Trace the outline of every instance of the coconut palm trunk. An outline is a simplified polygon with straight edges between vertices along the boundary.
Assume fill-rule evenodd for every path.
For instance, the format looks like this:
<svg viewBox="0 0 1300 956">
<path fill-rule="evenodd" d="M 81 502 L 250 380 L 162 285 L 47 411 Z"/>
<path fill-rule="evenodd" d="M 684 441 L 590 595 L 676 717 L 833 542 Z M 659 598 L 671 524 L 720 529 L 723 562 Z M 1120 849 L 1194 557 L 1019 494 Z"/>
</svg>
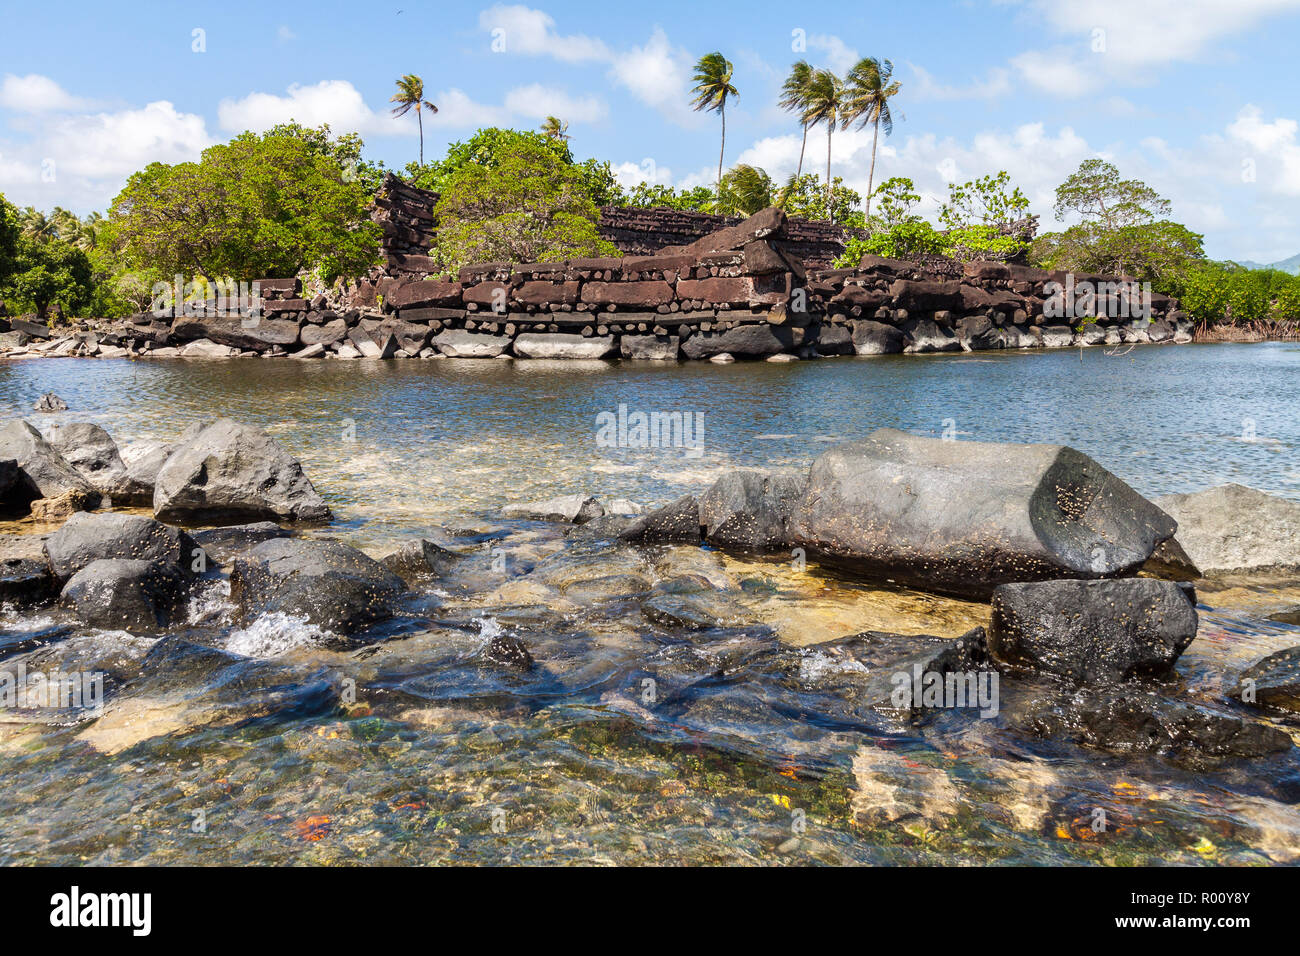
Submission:
<svg viewBox="0 0 1300 956">
<path fill-rule="evenodd" d="M 832 221 L 832 198 L 833 194 L 832 190 L 831 169 L 832 145 L 832 139 L 835 122 L 828 122 L 827 166 L 826 169 L 826 200 L 827 204 L 826 217 L 828 221 Z"/>
<path fill-rule="evenodd" d="M 808 132 L 808 123 L 803 123 L 803 133 L 802 137 L 801 148 L 796 175 L 796 179 L 801 176 L 803 162 L 806 149 L 806 145 Z"/>
<path fill-rule="evenodd" d="M 874 179 L 874 170 L 876 159 L 876 152 L 879 130 L 879 120 L 878 117 L 874 125 L 872 157 L 869 173 L 869 181 L 866 199 L 865 210 L 865 218 L 869 224 L 871 203 L 871 197 Z"/>
<path fill-rule="evenodd" d="M 721 123 L 721 144 L 718 169 L 718 195 L 721 196 L 721 182 L 724 156 L 725 152 L 725 99 L 720 109 Z"/>
</svg>

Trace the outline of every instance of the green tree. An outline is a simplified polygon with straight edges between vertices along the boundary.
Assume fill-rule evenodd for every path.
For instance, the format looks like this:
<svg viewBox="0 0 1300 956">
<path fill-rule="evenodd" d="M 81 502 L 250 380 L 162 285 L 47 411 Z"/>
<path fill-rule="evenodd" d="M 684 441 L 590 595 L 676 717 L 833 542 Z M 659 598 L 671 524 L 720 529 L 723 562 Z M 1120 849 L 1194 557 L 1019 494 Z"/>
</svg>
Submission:
<svg viewBox="0 0 1300 956">
<path fill-rule="evenodd" d="M 6 286 L 7 290 L 19 303 L 30 305 L 42 321 L 46 319 L 50 305 L 58 304 L 64 313 L 75 313 L 90 302 L 94 289 L 91 264 L 85 253 L 68 243 L 58 239 L 42 239 L 23 235 L 18 242 L 15 268 Z"/>
<path fill-rule="evenodd" d="M 541 148 L 549 151 L 566 167 L 571 167 L 577 171 L 589 199 L 598 206 L 622 204 L 623 194 L 608 161 L 598 162 L 591 158 L 577 164 L 566 140 L 549 137 L 539 132 L 489 127 L 477 130 L 469 140 L 450 144 L 446 155 L 442 160 L 423 166 L 411 164 L 406 167 L 406 178 L 415 186 L 441 193 L 453 176 L 469 164 L 493 169 L 519 150 Z"/>
<path fill-rule="evenodd" d="M 939 220 L 948 229 L 959 229 L 975 224 L 994 226 L 1007 226 L 1023 217 L 1029 205 L 1028 200 L 1018 187 L 1012 187 L 1009 173 L 1004 170 L 961 184 L 949 183 L 949 199 L 940 207 Z"/>
<path fill-rule="evenodd" d="M 801 177 L 809 125 L 805 115 L 809 104 L 809 90 L 814 70 L 806 60 L 801 60 L 792 65 L 791 70 L 782 87 L 782 94 L 779 104 L 783 110 L 799 115 L 802 130 L 801 147 L 795 178 Z"/>
<path fill-rule="evenodd" d="M 1068 230 L 1071 235 L 1067 247 L 1082 250 L 1081 259 L 1110 264 L 1110 271 L 1124 276 L 1138 266 L 1146 233 L 1138 227 L 1148 226 L 1170 211 L 1172 205 L 1142 181 L 1122 179 L 1117 168 L 1103 160 L 1094 158 L 1084 161 L 1076 172 L 1056 189 L 1055 217 L 1062 221 L 1071 214 L 1079 216 L 1083 222 Z"/>
<path fill-rule="evenodd" d="M 110 209 L 109 224 L 127 267 L 160 270 L 165 274 L 193 272 L 210 280 L 223 277 L 247 280 L 295 275 L 304 268 L 318 269 L 326 281 L 340 275 L 360 275 L 378 261 L 378 229 L 366 212 L 373 195 L 355 178 L 348 182 L 338 161 L 299 136 L 268 133 L 262 136 L 246 132 L 229 143 L 208 148 L 198 163 L 154 164 L 132 175 Z"/>
<path fill-rule="evenodd" d="M 661 184 L 653 185 L 643 182 L 632 189 L 623 200 L 622 205 L 639 208 L 666 208 L 687 211 L 712 211 L 716 203 L 717 197 L 713 190 L 703 186 L 679 191 L 670 186 Z"/>
<path fill-rule="evenodd" d="M 417 75 L 405 74 L 396 81 L 397 91 L 389 100 L 396 104 L 391 111 L 393 115 L 398 117 L 406 115 L 412 109 L 416 111 L 419 134 L 419 163 L 423 165 L 423 145 L 422 114 L 425 109 L 436 115 L 438 108 L 424 98 L 423 80 Z"/>
<path fill-rule="evenodd" d="M 6 281 L 15 269 L 18 243 L 21 235 L 21 213 L 0 192 L 0 289 L 3 289 Z"/>
<path fill-rule="evenodd" d="M 306 127 L 294 121 L 273 126 L 265 135 L 269 137 L 289 137 L 302 140 L 317 154 L 331 159 L 338 163 L 343 182 L 357 182 L 365 192 L 372 195 L 378 190 L 387 171 L 383 163 L 363 159 L 364 140 L 356 133 L 346 133 L 334 136 L 328 123 L 315 127 Z"/>
<path fill-rule="evenodd" d="M 817 69 L 809 79 L 806 103 L 803 119 L 810 128 L 824 122 L 827 129 L 827 157 L 825 186 L 827 194 L 826 205 L 828 209 L 833 207 L 831 167 L 833 133 L 836 125 L 840 122 L 844 105 L 844 88 L 840 79 L 829 70 Z"/>
<path fill-rule="evenodd" d="M 792 216 L 808 219 L 821 219 L 856 228 L 862 228 L 864 224 L 860 207 L 862 200 L 860 194 L 854 190 L 843 185 L 841 177 L 835 177 L 832 187 L 832 205 L 829 214 L 826 208 L 826 191 L 818 175 L 810 173 L 791 177 L 778 193 L 776 204 Z"/>
<path fill-rule="evenodd" d="M 520 140 L 515 150 L 503 153 L 491 165 L 473 162 L 464 163 L 447 179 L 435 209 L 439 225 L 436 254 L 443 266 L 452 272 L 467 263 L 490 261 L 553 261 L 567 258 L 618 254 L 614 246 L 598 237 L 599 210 L 590 197 L 582 168 L 564 162 L 549 146 Z"/>
<path fill-rule="evenodd" d="M 887 137 L 892 134 L 893 120 L 889 102 L 900 90 L 900 83 L 892 80 L 892 61 L 867 57 L 860 60 L 848 73 L 842 122 L 845 129 L 857 120 L 862 128 L 869 124 L 873 125 L 873 142 L 865 214 L 869 222 L 877 145 L 880 131 L 883 126 Z"/>
<path fill-rule="evenodd" d="M 725 150 L 725 107 L 728 96 L 738 98 L 738 92 L 731 82 L 734 65 L 719 52 L 714 51 L 701 57 L 696 65 L 693 78 L 695 85 L 691 91 L 696 95 L 691 105 L 697 111 L 719 112 L 721 119 L 721 143 L 717 179 L 719 194 L 722 187 L 722 173 Z"/>
</svg>

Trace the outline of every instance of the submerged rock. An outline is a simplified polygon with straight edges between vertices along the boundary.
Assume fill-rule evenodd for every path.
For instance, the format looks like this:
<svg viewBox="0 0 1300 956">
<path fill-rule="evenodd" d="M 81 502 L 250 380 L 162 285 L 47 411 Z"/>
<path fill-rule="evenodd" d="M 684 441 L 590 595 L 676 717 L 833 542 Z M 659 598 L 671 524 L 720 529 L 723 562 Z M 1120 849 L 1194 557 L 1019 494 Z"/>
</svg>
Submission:
<svg viewBox="0 0 1300 956">
<path fill-rule="evenodd" d="M 1239 685 L 1234 691 L 1234 696 L 1248 704 L 1276 707 L 1292 711 L 1300 711 L 1300 646 L 1280 651 L 1266 657 L 1242 673 Z"/>
<path fill-rule="evenodd" d="M 48 413 L 67 411 L 69 407 L 66 402 L 54 393 L 50 392 L 41 396 L 34 405 L 34 409 L 39 412 Z"/>
<path fill-rule="evenodd" d="M 704 526 L 706 539 L 712 543 L 741 550 L 764 551 L 789 548 L 788 522 L 808 486 L 804 475 L 786 473 L 766 474 L 754 471 L 736 471 L 723 475 L 699 500 L 699 522 Z"/>
<path fill-rule="evenodd" d="M 1283 570 L 1300 569 L 1300 503 L 1236 484 L 1227 484 L 1196 493 L 1172 495 L 1157 500 L 1157 504 L 1178 522 L 1177 542 L 1203 574 L 1238 571 Z"/>
<path fill-rule="evenodd" d="M 702 534 L 702 526 L 699 503 L 694 496 L 684 496 L 665 506 L 635 519 L 619 532 L 621 539 L 631 541 L 658 541 L 692 543 L 699 544 Z"/>
<path fill-rule="evenodd" d="M 291 536 L 291 532 L 273 522 L 265 521 L 236 525 L 232 525 L 190 532 L 192 537 L 197 545 L 218 562 L 224 563 L 235 556 L 246 552 L 262 541 Z"/>
<path fill-rule="evenodd" d="M 989 647 L 997 659 L 1085 683 L 1113 683 L 1139 677 L 1164 677 L 1196 635 L 1198 621 L 1193 591 L 1170 581 L 1136 578 L 1116 580 L 1063 580 L 1002 585 L 993 592 Z"/>
<path fill-rule="evenodd" d="M 330 510 L 303 471 L 302 465 L 261 429 L 222 418 L 199 431 L 193 438 L 179 445 L 158 472 L 153 502 L 155 515 L 162 520 L 229 523 L 264 520 L 325 520 L 331 516 Z"/>
<path fill-rule="evenodd" d="M 61 602 L 72 609 L 83 622 L 94 627 L 151 630 L 167 626 L 184 602 L 186 580 L 175 566 L 155 561 L 112 558 L 94 560 L 74 574 L 61 592 Z"/>
<path fill-rule="evenodd" d="M 1157 545 L 1176 531 L 1174 520 L 1084 454 L 1064 446 L 955 442 L 919 437 L 892 429 L 879 429 L 866 439 L 831 449 L 813 462 L 807 492 L 790 522 L 792 542 L 868 576 L 947 594 L 987 598 L 998 584 L 1065 577 L 1100 578 L 1132 573 L 1142 566 Z"/>
<path fill-rule="evenodd" d="M 71 516 L 65 524 L 46 538 L 44 547 L 54 574 L 61 579 L 67 579 L 92 562 L 102 559 L 122 559 L 154 561 L 187 573 L 194 559 L 197 546 L 187 533 L 143 516 L 110 512 L 93 514 L 83 512 Z"/>
<path fill-rule="evenodd" d="M 37 499 L 53 499 L 70 492 L 81 494 L 88 508 L 99 505 L 100 495 L 93 485 L 44 439 L 36 428 L 22 420 L 11 420 L 0 426 L 0 459 L 14 459 L 20 474 L 20 480 L 14 484 L 9 501 L 25 504 Z"/>
<path fill-rule="evenodd" d="M 264 613 L 276 612 L 303 617 L 310 623 L 340 634 L 349 634 L 367 624 L 390 617 L 405 586 L 401 578 L 360 551 L 335 541 L 287 538 L 263 541 L 234 562 L 230 577 L 231 599 L 238 605 L 241 618 L 246 622 Z"/>
<path fill-rule="evenodd" d="M 457 552 L 426 538 L 405 542 L 394 551 L 381 559 L 381 563 L 390 570 L 408 581 L 441 576 L 463 556 Z M 444 536 L 444 544 L 450 543 Z"/>
<path fill-rule="evenodd" d="M 702 575 L 687 574 L 658 582 L 641 604 L 642 615 L 651 622 L 670 629 L 701 630 L 744 624 L 745 619 L 743 610 L 717 589 Z"/>
<path fill-rule="evenodd" d="M 556 521 L 581 524 L 604 515 L 604 508 L 596 498 L 579 494 L 574 494 L 535 502 L 507 505 L 502 510 L 502 516 L 530 520 Z"/>
</svg>

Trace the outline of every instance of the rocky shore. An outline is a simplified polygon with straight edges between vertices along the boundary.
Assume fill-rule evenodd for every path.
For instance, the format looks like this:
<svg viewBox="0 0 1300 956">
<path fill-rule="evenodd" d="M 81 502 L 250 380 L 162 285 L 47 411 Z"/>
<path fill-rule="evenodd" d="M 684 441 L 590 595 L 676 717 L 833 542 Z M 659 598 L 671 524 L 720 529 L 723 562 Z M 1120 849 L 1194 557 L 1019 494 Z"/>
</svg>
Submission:
<svg viewBox="0 0 1300 956">
<path fill-rule="evenodd" d="M 647 674 L 696 721 L 708 717 L 700 682 L 732 669 L 745 678 L 729 685 L 760 724 L 811 711 L 839 725 L 889 734 L 954 713 L 991 720 L 1011 734 L 1198 767 L 1292 752 L 1287 723 L 1300 703 L 1300 647 L 1282 651 L 1227 677 L 1218 700 L 1188 695 L 1174 667 L 1198 634 L 1196 580 L 1209 573 L 1300 573 L 1300 505 L 1235 486 L 1150 503 L 1085 455 L 1065 446 L 939 442 L 888 429 L 822 453 L 806 473 L 728 472 L 705 492 L 653 509 L 580 495 L 510 506 L 503 517 L 524 531 L 439 529 L 376 557 L 320 533 L 331 512 L 295 458 L 259 429 L 224 419 L 188 430 L 175 442 L 118 447 L 102 429 L 84 422 L 57 426 L 47 437 L 22 420 L 0 427 L 0 502 L 10 517 L 67 518 L 51 533 L 4 536 L 0 601 L 124 635 L 121 642 L 44 644 L 0 662 L 0 670 L 37 664 L 57 648 L 60 667 L 97 671 L 113 659 L 106 711 L 87 716 L 87 740 L 101 740 L 170 669 L 189 674 L 200 660 L 204 683 L 241 664 L 238 654 L 194 644 L 196 622 L 217 623 L 217 634 L 291 620 L 347 654 L 310 678 L 285 664 L 263 663 L 251 698 L 221 707 L 221 722 L 239 722 L 278 706 L 268 688 L 296 686 L 282 706 L 299 706 L 308 687 L 314 709 L 339 707 L 330 689 L 392 653 L 406 654 L 420 635 L 463 629 L 482 641 L 452 657 L 547 693 L 619 695 Z M 710 554 L 761 562 L 804 562 L 849 581 L 958 597 L 981 624 L 949 637 L 879 631 L 813 634 L 807 647 L 792 646 L 758 621 L 741 588 Z M 621 648 L 613 671 L 580 679 L 564 636 L 597 608 L 647 635 Z M 456 593 L 514 627 L 446 616 L 433 593 Z M 499 546 L 516 532 L 526 541 L 506 569 Z M 529 558 L 529 540 L 549 542 Z"/>
<path fill-rule="evenodd" d="M 485 263 L 462 268 L 455 279 L 435 276 L 428 257 L 396 253 L 381 274 L 305 293 L 301 279 L 262 279 L 258 307 L 214 300 L 172 304 L 116 322 L 91 322 L 59 334 L 30 320 L 12 319 L 0 336 L 0 353 L 10 358 L 75 356 L 212 358 L 259 356 L 307 359 L 416 358 L 615 359 L 649 361 L 766 359 L 773 362 L 836 356 L 1181 343 L 1193 341 L 1193 323 L 1173 299 L 1156 294 L 1144 299 L 1133 285 L 1114 277 L 1058 274 L 997 261 L 918 263 L 867 256 L 852 269 L 810 268 L 801 256 L 806 244 L 775 207 L 689 243 L 644 255 L 534 263 Z"/>
</svg>

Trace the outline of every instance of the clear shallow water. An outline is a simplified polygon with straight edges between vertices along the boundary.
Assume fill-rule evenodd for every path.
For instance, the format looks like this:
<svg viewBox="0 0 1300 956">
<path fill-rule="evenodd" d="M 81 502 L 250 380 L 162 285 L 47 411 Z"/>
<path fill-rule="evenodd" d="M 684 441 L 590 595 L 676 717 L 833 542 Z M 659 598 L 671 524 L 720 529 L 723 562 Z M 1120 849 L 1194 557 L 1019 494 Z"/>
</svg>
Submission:
<svg viewBox="0 0 1300 956">
<path fill-rule="evenodd" d="M 497 520 L 501 504 L 581 490 L 653 505 L 704 487 L 730 467 L 804 466 L 824 448 L 885 425 L 964 439 L 1062 442 L 1086 451 L 1150 497 L 1232 481 L 1300 498 L 1300 349 L 1274 344 L 1142 348 L 1111 357 L 1100 350 L 671 367 L 482 361 L 384 362 L 30 360 L 0 363 L 0 410 L 38 423 L 94 419 L 119 440 L 174 437 L 192 422 L 223 415 L 265 426 L 299 457 L 340 518 L 328 531 L 375 553 L 436 523 L 480 532 L 472 557 L 426 595 L 433 626 L 399 622 L 385 642 L 342 644 L 292 621 L 262 620 L 241 628 L 224 619 L 221 593 L 206 594 L 181 637 L 238 654 L 209 672 L 189 657 L 182 683 L 142 664 L 153 638 L 79 632 L 56 612 L 5 617 L 3 652 L 45 653 L 80 642 L 63 660 L 97 660 L 126 690 L 100 721 L 61 727 L 20 719 L 0 724 L 0 860 L 7 862 L 515 862 L 1293 862 L 1300 854 L 1300 776 L 1291 757 L 1194 769 L 1026 739 L 1000 722 L 941 717 L 916 727 L 847 721 L 836 695 L 772 682 L 769 653 L 870 629 L 954 635 L 987 618 L 984 606 L 865 588 L 773 562 L 747 562 L 692 548 L 650 555 L 567 540 L 557 530 Z M 1263 618 L 1300 600 L 1300 588 L 1202 589 L 1202 631 L 1179 665 L 1180 678 L 1193 698 L 1218 702 L 1231 674 L 1274 650 L 1300 643 L 1300 629 Z M 689 637 L 649 626 L 611 576 L 654 582 L 684 570 L 715 575 L 737 612 L 736 625 Z M 702 452 L 599 446 L 597 415 L 627 410 L 703 415 Z M 485 640 L 498 631 L 523 638 L 542 667 L 525 677 L 484 664 Z M 52 389 L 71 405 L 70 412 L 38 417 L 31 403 Z M 807 650 L 794 669 L 817 676 L 838 665 Z M 639 696 L 648 673 L 673 692 L 650 707 Z M 1120 823 L 1098 836 L 1085 824 L 1098 805 Z M 340 706 L 336 689 L 348 677 L 358 684 L 357 704 Z M 493 570 L 490 547 L 507 553 L 506 573 Z"/>
</svg>

